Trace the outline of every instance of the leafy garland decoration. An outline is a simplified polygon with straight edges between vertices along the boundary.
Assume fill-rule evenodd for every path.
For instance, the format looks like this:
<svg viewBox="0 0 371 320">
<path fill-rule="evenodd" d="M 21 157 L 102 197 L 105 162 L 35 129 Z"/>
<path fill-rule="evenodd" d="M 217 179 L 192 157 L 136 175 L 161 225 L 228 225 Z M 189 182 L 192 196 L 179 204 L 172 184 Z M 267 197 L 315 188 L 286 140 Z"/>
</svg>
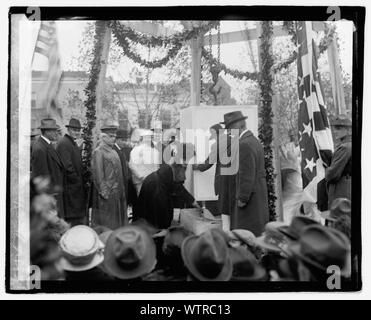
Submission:
<svg viewBox="0 0 371 320">
<path fill-rule="evenodd" d="M 83 174 L 84 183 L 88 192 L 91 182 L 91 174 L 90 167 L 92 154 L 93 142 L 92 131 L 96 124 L 96 90 L 98 82 L 101 65 L 100 60 L 103 47 L 103 42 L 106 25 L 105 21 L 96 21 L 95 26 L 93 57 L 88 84 L 84 91 L 87 98 L 84 102 L 86 109 L 86 123 L 84 123 L 83 132 L 83 136 L 84 146 L 82 154 Z"/>
<path fill-rule="evenodd" d="M 272 91 L 273 75 L 272 73 L 273 69 L 272 42 L 273 32 L 273 25 L 272 21 L 262 21 L 262 31 L 260 47 L 260 56 L 262 63 L 261 73 L 258 81 L 260 89 L 261 101 L 262 105 L 259 109 L 259 117 L 261 120 L 261 125 L 259 126 L 258 135 L 263 145 L 265 162 L 266 177 L 268 193 L 268 200 L 269 216 L 270 220 L 275 220 L 276 215 L 275 210 L 275 203 L 276 199 L 275 190 L 275 176 L 273 162 L 273 151 L 272 147 L 273 137 L 273 118 L 272 103 L 273 89 Z"/>
<path fill-rule="evenodd" d="M 254 81 L 258 80 L 259 74 L 256 72 L 251 72 L 253 73 L 247 72 L 242 72 L 238 70 L 233 70 L 229 68 L 224 64 L 223 63 L 219 63 L 219 67 L 221 71 L 223 71 L 227 74 L 229 74 L 235 78 L 242 80 L 242 79 L 249 80 L 254 80 Z M 209 52 L 204 48 L 202 48 L 202 56 L 210 63 L 208 64 L 214 65 L 212 64 L 218 65 L 218 63 L 217 59 L 213 57 L 211 53 Z"/>
<path fill-rule="evenodd" d="M 170 60 L 174 58 L 182 47 L 183 43 L 204 34 L 219 24 L 219 21 L 213 21 L 191 29 L 192 30 L 186 30 L 168 37 L 158 36 L 150 36 L 139 33 L 132 29 L 123 25 L 118 21 L 111 21 L 109 24 L 115 37 L 114 41 L 123 49 L 125 55 L 135 62 L 147 68 L 159 68 L 167 64 Z M 140 57 L 141 56 L 131 49 L 131 45 L 130 41 L 133 43 L 138 43 L 144 46 L 159 47 L 169 47 L 167 54 L 163 58 L 152 61 L 148 61 Z"/>
</svg>

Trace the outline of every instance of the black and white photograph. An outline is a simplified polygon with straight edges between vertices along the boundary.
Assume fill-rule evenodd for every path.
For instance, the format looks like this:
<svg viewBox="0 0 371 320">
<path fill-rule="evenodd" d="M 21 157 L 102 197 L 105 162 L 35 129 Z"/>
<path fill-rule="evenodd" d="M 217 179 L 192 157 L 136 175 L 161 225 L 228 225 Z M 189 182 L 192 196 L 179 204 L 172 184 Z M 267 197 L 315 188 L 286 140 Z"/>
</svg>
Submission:
<svg viewBox="0 0 371 320">
<path fill-rule="evenodd" d="M 7 126 L 6 292 L 11 293 L 84 293 L 295 292 L 359 292 L 362 287 L 362 261 L 361 204 L 361 162 L 365 7 L 327 6 L 310 7 L 298 6 L 195 6 L 133 7 L 127 6 L 105 7 L 103 1 L 100 7 L 11 6 L 8 12 L 9 42 Z"/>
</svg>

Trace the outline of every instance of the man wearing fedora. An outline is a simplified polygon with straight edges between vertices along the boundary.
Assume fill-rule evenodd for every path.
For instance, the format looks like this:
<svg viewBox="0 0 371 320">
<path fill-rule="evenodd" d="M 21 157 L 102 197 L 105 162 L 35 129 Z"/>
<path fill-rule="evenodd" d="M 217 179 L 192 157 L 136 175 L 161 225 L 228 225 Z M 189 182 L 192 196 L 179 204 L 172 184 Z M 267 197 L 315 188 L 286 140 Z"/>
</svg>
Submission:
<svg viewBox="0 0 371 320">
<path fill-rule="evenodd" d="M 122 167 L 123 179 L 124 188 L 126 197 L 127 200 L 128 198 L 128 187 L 130 174 L 130 170 L 128 164 L 128 160 L 125 153 L 124 149 L 126 136 L 127 135 L 125 130 L 119 128 L 117 131 L 116 136 L 116 140 L 113 148 L 117 153 L 119 156 Z"/>
<path fill-rule="evenodd" d="M 31 178 L 42 177 L 50 179 L 50 185 L 51 191 L 55 197 L 56 201 L 58 216 L 64 219 L 65 215 L 63 196 L 63 187 L 64 171 L 65 169 L 62 160 L 51 143 L 57 139 L 57 133 L 58 127 L 55 119 L 49 118 L 41 119 L 41 124 L 38 128 L 41 133 L 40 137 L 33 143 L 31 158 Z"/>
<path fill-rule="evenodd" d="M 266 182 L 265 167 L 264 152 L 261 144 L 251 131 L 246 128 L 246 118 L 241 111 L 235 111 L 224 115 L 226 127 L 239 131 L 239 145 L 238 152 L 234 154 L 238 163 L 238 171 L 236 177 L 236 197 L 235 208 L 231 215 L 231 229 L 245 229 L 249 230 L 258 236 L 263 232 L 265 224 L 269 221 L 268 201 L 267 186 Z"/>
<path fill-rule="evenodd" d="M 93 188 L 92 205 L 92 221 L 93 225 L 100 225 L 105 226 L 113 230 L 118 228 L 128 223 L 127 212 L 127 205 L 123 179 L 122 167 L 119 156 L 114 149 L 118 125 L 115 121 L 107 120 L 101 125 L 101 140 L 99 145 L 94 151 L 92 157 Z"/>
<path fill-rule="evenodd" d="M 339 116 L 333 123 L 335 140 L 339 143 L 333 155 L 330 166 L 326 170 L 325 178 L 327 183 L 328 191 L 328 202 L 330 208 L 332 203 L 337 198 L 346 198 L 351 199 L 352 153 L 352 124 L 350 120 L 344 116 Z"/>
<path fill-rule="evenodd" d="M 67 132 L 59 142 L 56 149 L 65 167 L 64 192 L 65 216 L 65 220 L 71 224 L 72 226 L 86 223 L 86 207 L 85 192 L 83 178 L 83 169 L 81 155 L 81 151 L 76 142 L 80 135 L 80 132 L 82 128 L 78 119 L 72 118 L 67 126 Z"/>
</svg>

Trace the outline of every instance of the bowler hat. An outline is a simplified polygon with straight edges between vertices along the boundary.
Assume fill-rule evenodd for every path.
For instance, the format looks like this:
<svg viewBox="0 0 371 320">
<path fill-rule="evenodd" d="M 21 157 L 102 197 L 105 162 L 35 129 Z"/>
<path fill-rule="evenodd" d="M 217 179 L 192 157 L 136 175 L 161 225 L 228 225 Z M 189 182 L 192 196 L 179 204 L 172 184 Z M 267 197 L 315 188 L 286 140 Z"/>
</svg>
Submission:
<svg viewBox="0 0 371 320">
<path fill-rule="evenodd" d="M 104 248 L 104 244 L 99 240 L 98 236 L 94 230 L 84 225 L 77 225 L 66 231 L 60 239 L 60 246 L 63 256 L 61 260 L 61 265 L 64 270 L 71 271 L 83 271 L 91 269 L 103 262 L 104 258 L 102 250 Z"/>
<path fill-rule="evenodd" d="M 349 199 L 345 198 L 336 198 L 336 199 L 332 201 L 331 205 L 330 210 L 321 213 L 322 218 L 327 220 L 334 221 L 338 220 L 341 216 L 346 215 L 350 216 L 351 214 L 351 202 Z"/>
<path fill-rule="evenodd" d="M 321 224 L 309 225 L 303 230 L 302 234 L 297 242 L 291 244 L 288 248 L 289 251 L 300 260 L 321 270 L 327 270 L 328 267 L 334 265 L 339 267 L 344 274 L 348 274 L 350 265 L 350 243 L 347 237 L 342 233 L 337 230 L 320 225 Z"/>
<path fill-rule="evenodd" d="M 248 116 L 244 116 L 241 111 L 235 111 L 231 112 L 224 114 L 224 121 L 222 122 L 220 122 L 220 124 L 224 124 L 226 128 L 230 126 L 232 124 L 236 122 L 241 120 L 245 120 L 247 117 Z"/>
<path fill-rule="evenodd" d="M 156 264 L 156 247 L 154 242 L 150 235 L 143 229 L 137 226 L 129 225 L 113 231 L 107 240 L 104 254 L 105 258 L 104 263 L 105 270 L 110 274 L 117 278 L 124 279 L 133 279 L 144 275 L 152 271 Z"/>
<path fill-rule="evenodd" d="M 221 230 L 213 228 L 206 231 L 202 234 L 198 236 L 190 236 L 183 241 L 181 251 L 184 263 L 191 274 L 200 281 L 228 281 L 231 277 L 233 269 L 226 240 Z"/>
<path fill-rule="evenodd" d="M 82 129 L 82 127 L 79 120 L 74 118 L 71 118 L 68 125 L 66 125 L 67 129 L 69 127 L 77 129 Z"/>
<path fill-rule="evenodd" d="M 286 241 L 282 233 L 278 231 L 278 227 L 279 228 L 285 225 L 283 222 L 273 221 L 266 224 L 265 227 L 263 234 L 259 237 L 253 240 L 256 246 L 260 247 L 266 250 L 278 253 L 282 251 L 282 247 L 286 244 Z"/>
<path fill-rule="evenodd" d="M 304 216 L 297 216 L 292 219 L 290 226 L 283 226 L 278 228 L 278 232 L 279 231 L 286 236 L 292 240 L 298 240 L 300 236 L 302 231 L 306 226 L 314 224 L 318 224 L 318 222 L 314 220 Z"/>
<path fill-rule="evenodd" d="M 38 128 L 38 129 L 42 129 L 57 130 L 58 128 L 57 124 L 55 119 L 50 118 L 46 118 L 41 120 L 41 124 Z"/>
<path fill-rule="evenodd" d="M 243 247 L 239 246 L 239 247 L 230 248 L 230 255 L 233 265 L 233 271 L 231 281 L 260 281 L 267 280 L 267 274 L 264 268 L 258 264 L 257 260 L 251 252 L 247 249 Z"/>
<path fill-rule="evenodd" d="M 111 119 L 108 119 L 104 121 L 103 122 L 100 129 L 102 131 L 106 131 L 117 130 L 119 126 L 117 122 Z"/>
</svg>

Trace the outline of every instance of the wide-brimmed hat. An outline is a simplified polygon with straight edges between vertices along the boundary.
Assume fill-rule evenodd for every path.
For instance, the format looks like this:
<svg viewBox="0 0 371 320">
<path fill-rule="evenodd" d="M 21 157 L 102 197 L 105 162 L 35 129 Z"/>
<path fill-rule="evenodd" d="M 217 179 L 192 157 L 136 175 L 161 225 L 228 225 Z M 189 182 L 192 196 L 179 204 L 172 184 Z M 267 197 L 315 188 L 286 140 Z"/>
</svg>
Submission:
<svg viewBox="0 0 371 320">
<path fill-rule="evenodd" d="M 297 216 L 292 219 L 290 226 L 283 226 L 278 228 L 278 232 L 279 231 L 290 239 L 293 240 L 298 240 L 300 236 L 303 229 L 309 225 L 316 224 L 318 224 L 318 222 L 314 220 L 304 216 Z"/>
<path fill-rule="evenodd" d="M 220 124 L 224 124 L 226 128 L 230 126 L 232 124 L 236 122 L 242 120 L 244 120 L 249 117 L 243 115 L 241 111 L 234 111 L 232 112 L 231 112 L 224 114 L 224 121 L 222 122 L 220 122 Z"/>
<path fill-rule="evenodd" d="M 329 266 L 334 265 L 339 267 L 344 275 L 349 275 L 350 269 L 350 243 L 348 238 L 342 233 L 335 229 L 326 227 L 318 224 L 308 226 L 303 230 L 302 234 L 297 242 L 291 244 L 288 249 L 293 255 L 304 262 L 321 270 L 326 271 Z"/>
<path fill-rule="evenodd" d="M 350 216 L 351 214 L 351 202 L 349 199 L 345 198 L 336 198 L 331 204 L 330 210 L 321 213 L 322 218 L 327 220 L 334 221 L 338 220 L 341 217 L 345 215 Z"/>
<path fill-rule="evenodd" d="M 74 118 L 71 118 L 68 125 L 65 126 L 68 128 L 82 129 L 82 127 L 79 120 Z"/>
<path fill-rule="evenodd" d="M 265 227 L 263 234 L 259 237 L 257 237 L 254 241 L 255 245 L 266 250 L 274 252 L 279 253 L 282 251 L 282 247 L 286 245 L 286 240 L 282 233 L 277 229 L 287 224 L 277 221 L 273 221 L 266 224 Z"/>
<path fill-rule="evenodd" d="M 103 121 L 100 130 L 103 131 L 117 131 L 119 125 L 117 121 L 110 119 L 108 119 Z"/>
<path fill-rule="evenodd" d="M 228 281 L 231 277 L 233 269 L 225 236 L 224 236 L 220 230 L 214 228 L 204 232 L 204 233 L 198 236 L 190 236 L 183 241 L 181 252 L 183 260 L 187 268 L 192 275 L 199 280 L 204 281 Z"/>
<path fill-rule="evenodd" d="M 156 247 L 154 242 L 150 235 L 143 229 L 137 226 L 130 225 L 118 229 L 112 232 L 106 241 L 104 267 L 107 272 L 117 278 L 124 279 L 133 279 L 144 275 L 152 271 L 156 264 Z"/>
<path fill-rule="evenodd" d="M 232 239 L 237 240 L 250 246 L 252 246 L 255 244 L 255 240 L 256 238 L 254 234 L 251 231 L 243 229 L 234 229 L 228 232 L 228 233 Z"/>
<path fill-rule="evenodd" d="M 98 236 L 94 230 L 84 225 L 79 225 L 73 227 L 65 232 L 61 238 L 59 243 L 63 256 L 60 263 L 62 268 L 67 271 L 85 271 L 93 268 L 103 262 L 104 258 L 103 252 L 104 244 L 99 240 Z"/>
<path fill-rule="evenodd" d="M 257 260 L 251 252 L 247 249 L 243 247 L 239 246 L 239 247 L 230 248 L 230 255 L 233 265 L 233 271 L 231 281 L 260 281 L 267 280 L 267 274 L 264 268 L 258 264 Z"/>
<path fill-rule="evenodd" d="M 58 128 L 58 126 L 55 119 L 49 118 L 45 118 L 47 119 L 42 119 L 41 122 L 40 126 L 36 129 L 40 129 L 57 130 Z"/>
</svg>

